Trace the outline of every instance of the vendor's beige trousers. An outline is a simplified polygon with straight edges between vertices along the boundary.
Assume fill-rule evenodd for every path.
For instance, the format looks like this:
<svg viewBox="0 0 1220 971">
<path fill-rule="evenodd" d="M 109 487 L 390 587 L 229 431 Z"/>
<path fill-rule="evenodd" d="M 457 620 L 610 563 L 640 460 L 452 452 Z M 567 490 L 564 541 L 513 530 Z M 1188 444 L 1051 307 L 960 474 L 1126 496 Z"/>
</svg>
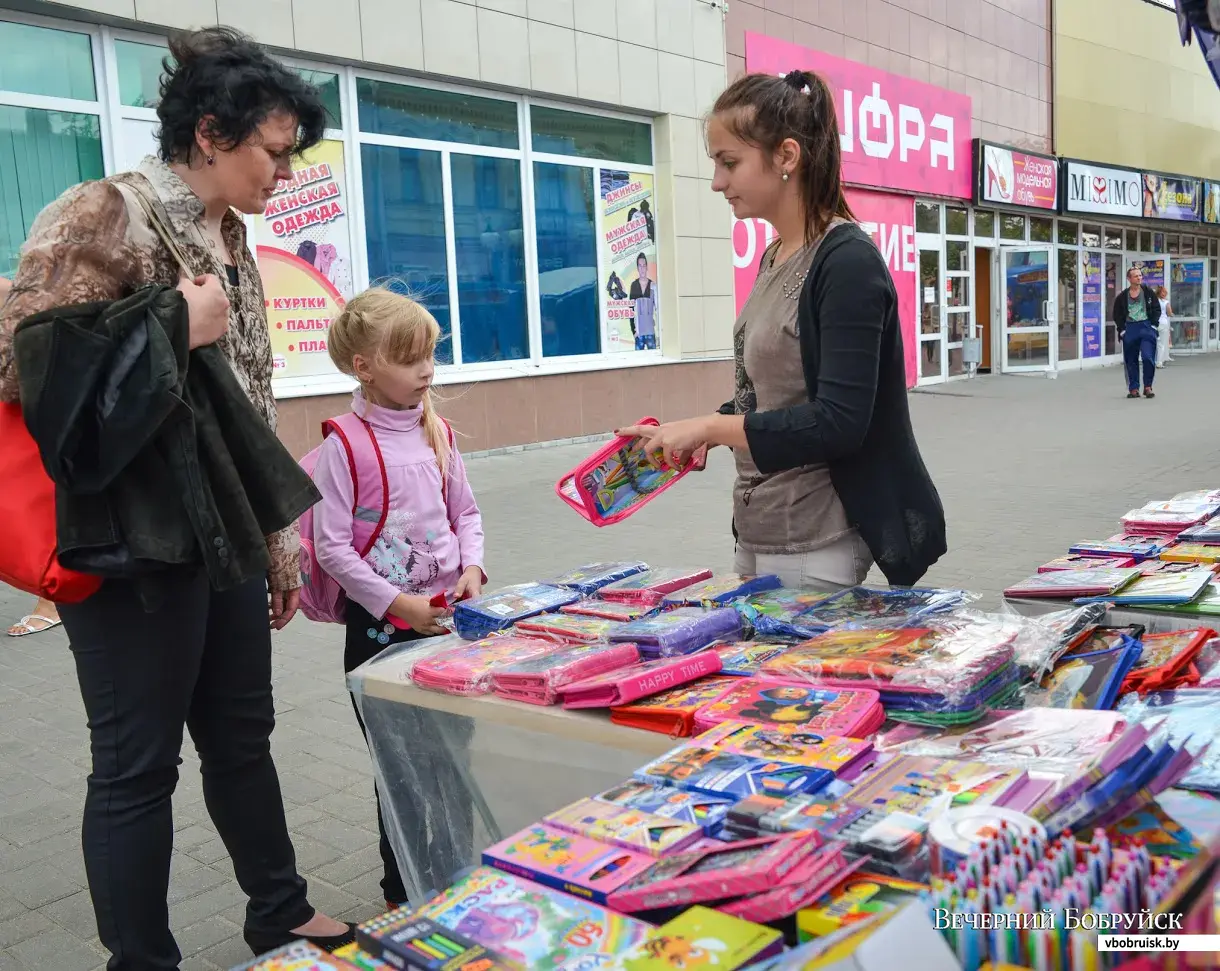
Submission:
<svg viewBox="0 0 1220 971">
<path fill-rule="evenodd" d="M 801 588 L 833 592 L 863 583 L 873 562 L 872 556 L 863 540 L 854 530 L 827 546 L 807 553 L 781 554 L 756 554 L 737 546 L 734 569 L 740 575 L 778 575 L 786 588 Z"/>
</svg>

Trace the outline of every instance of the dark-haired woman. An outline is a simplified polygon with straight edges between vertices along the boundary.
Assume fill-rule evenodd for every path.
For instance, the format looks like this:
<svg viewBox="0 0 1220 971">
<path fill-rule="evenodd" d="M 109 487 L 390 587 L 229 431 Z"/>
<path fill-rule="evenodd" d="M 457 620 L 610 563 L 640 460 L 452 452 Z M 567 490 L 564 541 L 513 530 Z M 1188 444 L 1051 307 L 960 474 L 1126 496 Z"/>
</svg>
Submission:
<svg viewBox="0 0 1220 971">
<path fill-rule="evenodd" d="M 915 442 L 906 399 L 905 366 L 894 285 L 878 250 L 854 221 L 842 188 L 839 132 L 831 92 L 820 76 L 798 70 L 782 78 L 758 74 L 740 78 L 719 97 L 707 124 L 707 144 L 716 169 L 712 189 L 724 194 L 737 217 L 770 221 L 780 237 L 762 254 L 757 281 L 734 327 L 735 397 L 712 416 L 622 430 L 662 449 L 670 463 L 683 464 L 704 447 L 723 445 L 734 449 L 737 471 L 733 500 L 737 572 L 779 575 L 787 586 L 834 590 L 863 582 L 874 560 L 892 584 L 912 586 L 946 550 L 943 509 Z"/>
<path fill-rule="evenodd" d="M 270 631 L 287 625 L 299 602 L 298 534 L 294 527 L 268 538 L 268 578 L 216 592 L 200 562 L 159 574 L 160 604 L 142 598 L 137 581 L 110 579 L 84 603 L 61 605 L 90 728 L 92 758 L 83 823 L 83 852 L 101 941 L 111 952 L 110 971 L 178 969 L 181 954 L 169 929 L 167 898 L 173 837 L 171 798 L 176 785 L 183 728 L 189 729 L 201 762 L 205 803 L 248 897 L 244 937 L 256 953 L 305 935 L 330 948 L 351 939 L 351 927 L 313 911 L 296 865 L 269 741 L 274 724 Z M 12 329 L 32 313 L 70 304 L 117 300 L 150 283 L 178 286 L 188 307 L 191 348 L 218 343 L 259 414 L 274 427 L 277 412 L 271 389 L 272 358 L 260 280 L 239 213 L 261 213 L 279 180 L 291 177 L 291 159 L 321 139 L 326 115 L 316 92 L 245 36 L 219 27 L 183 36 L 172 42 L 158 107 L 160 158 L 147 158 L 136 171 L 74 187 L 45 209 L 36 220 L 18 266 L 12 294 L 0 313 L 0 397 L 13 402 L 19 394 L 12 354 Z M 140 195 L 151 204 L 181 247 L 194 278 L 186 280 L 141 208 Z"/>
</svg>

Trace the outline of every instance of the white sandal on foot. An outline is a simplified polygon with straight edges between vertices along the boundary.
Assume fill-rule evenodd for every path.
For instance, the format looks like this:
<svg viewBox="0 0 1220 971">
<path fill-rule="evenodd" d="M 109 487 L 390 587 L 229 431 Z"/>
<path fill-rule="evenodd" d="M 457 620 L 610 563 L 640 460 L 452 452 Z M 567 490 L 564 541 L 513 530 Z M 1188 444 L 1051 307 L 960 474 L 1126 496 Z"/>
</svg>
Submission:
<svg viewBox="0 0 1220 971">
<path fill-rule="evenodd" d="M 58 618 L 51 618 L 37 614 L 30 614 L 23 617 L 15 624 L 8 629 L 7 634 L 12 637 L 22 637 L 44 632 L 58 626 L 63 622 Z M 34 622 L 41 622 L 42 626 L 34 626 Z"/>
</svg>

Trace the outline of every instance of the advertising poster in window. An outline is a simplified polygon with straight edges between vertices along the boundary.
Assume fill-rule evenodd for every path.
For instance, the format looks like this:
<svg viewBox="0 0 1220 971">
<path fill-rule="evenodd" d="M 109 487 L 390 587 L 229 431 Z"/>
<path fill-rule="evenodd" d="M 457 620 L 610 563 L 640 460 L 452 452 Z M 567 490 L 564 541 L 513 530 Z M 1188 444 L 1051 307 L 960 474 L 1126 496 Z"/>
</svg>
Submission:
<svg viewBox="0 0 1220 971">
<path fill-rule="evenodd" d="M 1081 314 L 1083 345 L 1083 357 L 1087 359 L 1100 357 L 1102 353 L 1102 339 L 1105 316 L 1103 302 L 1103 257 L 1101 252 L 1086 251 L 1082 255 L 1082 277 Z"/>
<path fill-rule="evenodd" d="M 327 351 L 327 335 L 331 321 L 352 295 L 353 281 L 343 147 L 341 141 L 325 140 L 294 163 L 292 180 L 280 183 L 262 215 L 255 218 L 258 263 L 267 302 L 267 314 L 274 357 L 274 376 L 277 380 L 336 374 Z"/>
<path fill-rule="evenodd" d="M 1200 222 L 1202 205 L 1202 184 L 1196 179 L 1173 178 L 1145 172 L 1143 177 L 1144 187 L 1143 215 L 1147 218 L 1192 222 Z"/>
<path fill-rule="evenodd" d="M 1212 182 L 1205 182 L 1204 187 L 1204 203 L 1203 222 L 1214 225 L 1220 224 L 1220 183 Z"/>
<path fill-rule="evenodd" d="M 600 173 L 600 189 L 603 253 L 601 262 L 604 268 L 606 351 L 656 350 L 659 346 L 660 318 L 657 285 L 657 261 L 654 182 L 652 174 L 602 169 Z"/>
<path fill-rule="evenodd" d="M 1165 269 L 1165 259 L 1150 259 L 1134 262 L 1131 266 L 1140 268 L 1143 276 L 1143 284 L 1154 290 L 1165 285 L 1166 278 Z"/>
</svg>

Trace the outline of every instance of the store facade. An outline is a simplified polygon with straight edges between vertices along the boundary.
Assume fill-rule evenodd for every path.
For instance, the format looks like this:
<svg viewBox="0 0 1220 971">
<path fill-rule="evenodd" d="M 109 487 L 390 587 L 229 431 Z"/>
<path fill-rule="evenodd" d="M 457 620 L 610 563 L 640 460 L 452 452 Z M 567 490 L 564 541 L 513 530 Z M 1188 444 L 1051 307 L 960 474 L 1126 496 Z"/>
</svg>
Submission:
<svg viewBox="0 0 1220 971">
<path fill-rule="evenodd" d="M 431 309 L 446 335 L 437 357 L 442 407 L 472 451 L 599 434 L 646 413 L 675 418 L 699 412 L 708 387 L 729 386 L 732 311 L 729 209 L 710 189 L 710 167 L 701 153 L 697 119 L 724 86 L 723 11 L 698 0 L 676 0 L 660 9 L 650 0 L 623 0 L 621 30 L 571 3 L 501 2 L 494 11 L 443 0 L 422 0 L 417 28 L 395 13 L 396 31 L 419 35 L 423 48 L 413 49 L 348 24 L 298 1 L 288 23 L 234 7 L 224 21 L 250 32 L 321 90 L 332 120 L 324 141 L 294 166 L 294 176 L 247 225 L 266 291 L 283 438 L 298 455 L 316 440 L 320 420 L 343 409 L 353 384 L 334 369 L 326 350 L 327 327 L 344 302 L 367 285 L 382 284 L 409 293 Z M 66 17 L 0 9 L 0 274 L 12 275 L 21 242 L 41 207 L 72 184 L 130 168 L 156 149 L 156 98 L 168 31 L 217 22 L 215 3 L 143 4 L 77 4 Z M 370 25 L 381 19 L 375 0 L 354 0 Z"/>
</svg>

